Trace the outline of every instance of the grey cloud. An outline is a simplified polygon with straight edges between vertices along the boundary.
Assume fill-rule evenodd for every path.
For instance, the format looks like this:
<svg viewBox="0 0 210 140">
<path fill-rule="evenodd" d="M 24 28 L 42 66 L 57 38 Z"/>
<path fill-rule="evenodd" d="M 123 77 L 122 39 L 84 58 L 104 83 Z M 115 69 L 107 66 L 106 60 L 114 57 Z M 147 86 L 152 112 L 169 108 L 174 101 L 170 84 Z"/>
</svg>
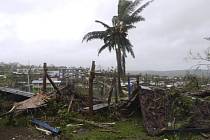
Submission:
<svg viewBox="0 0 210 140">
<path fill-rule="evenodd" d="M 160 70 L 171 69 L 185 69 L 189 68 L 194 62 L 187 62 L 183 59 L 187 56 L 190 49 L 197 51 L 202 50 L 209 46 L 207 42 L 202 38 L 210 34 L 210 27 L 209 29 L 210 21 L 210 11 L 209 9 L 210 1 L 202 0 L 201 1 L 193 0 L 178 1 L 172 0 L 168 1 L 164 0 L 156 0 L 145 10 L 143 14 L 147 21 L 138 24 L 136 29 L 131 32 L 130 38 L 132 39 L 136 54 L 136 59 L 134 60 L 129 59 L 128 66 L 133 68 L 137 67 L 141 69 L 156 69 Z M 135 64 L 130 64 L 133 62 Z"/>
<path fill-rule="evenodd" d="M 63 3 L 62 1 L 52 0 L 33 0 L 35 1 L 27 0 L 1 0 L 0 3 L 0 13 L 11 14 L 20 14 L 35 10 L 40 10 L 38 11 L 47 10 L 51 10 L 59 5 L 62 5 Z"/>
<path fill-rule="evenodd" d="M 127 62 L 127 70 L 160 70 L 183 69 L 188 69 L 196 62 L 190 61 L 185 61 L 185 57 L 187 57 L 189 50 L 193 50 L 195 52 L 201 52 L 210 46 L 210 42 L 203 39 L 205 37 L 210 35 L 210 8 L 209 10 L 210 0 L 156 0 L 148 6 L 142 14 L 146 19 L 146 21 L 136 24 L 137 28 L 131 31 L 130 32 L 129 36 L 134 46 L 134 50 L 136 55 L 135 59 L 128 57 Z M 92 60 L 96 60 L 96 64 L 107 67 L 116 66 L 115 56 L 114 52 L 110 54 L 107 50 L 99 56 L 96 54 L 103 42 L 95 41 L 88 43 L 81 43 L 83 35 L 81 33 L 81 40 L 74 41 L 69 39 L 69 41 L 51 40 L 43 40 L 36 42 L 25 43 L 18 40 L 15 35 L 11 38 L 0 43 L 0 48 L 5 51 L 0 53 L 0 61 L 11 61 L 16 60 L 27 64 L 29 59 L 31 63 L 40 64 L 45 61 L 51 64 L 74 66 L 89 66 Z M 86 33 L 90 31 L 103 29 L 101 26 L 94 22 L 94 20 L 101 20 L 111 24 L 111 19 L 116 13 L 117 0 L 100 0 L 98 6 L 96 17 L 92 20 L 92 24 L 83 32 Z M 15 11 L 20 12 L 25 9 L 25 11 L 35 9 L 38 7 L 44 10 L 48 10 L 59 3 L 55 0 L 50 5 L 51 1 L 45 1 L 42 5 L 41 0 L 39 0 L 33 5 L 26 3 L 20 3 L 20 0 L 17 0 L 13 3 L 4 1 L 8 8 L 1 8 L 2 4 L 0 4 L 0 12 L 9 12 L 11 13 Z"/>
</svg>

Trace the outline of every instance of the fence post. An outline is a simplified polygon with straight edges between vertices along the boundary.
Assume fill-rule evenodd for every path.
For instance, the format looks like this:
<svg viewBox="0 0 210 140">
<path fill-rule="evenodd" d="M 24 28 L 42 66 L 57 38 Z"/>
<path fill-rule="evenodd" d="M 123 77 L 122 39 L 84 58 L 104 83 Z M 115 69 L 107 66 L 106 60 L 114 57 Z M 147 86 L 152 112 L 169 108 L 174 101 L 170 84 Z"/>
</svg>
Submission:
<svg viewBox="0 0 210 140">
<path fill-rule="evenodd" d="M 92 63 L 89 79 L 89 114 L 92 115 L 93 115 L 93 81 L 95 77 L 95 61 L 92 61 Z"/>
<path fill-rule="evenodd" d="M 130 78 L 128 74 L 128 95 L 129 99 L 131 95 L 131 91 Z"/>
<path fill-rule="evenodd" d="M 46 88 L 47 82 L 46 84 L 47 72 L 47 63 L 44 63 L 43 68 L 43 85 L 42 89 L 43 93 L 46 93 L 47 92 Z"/>
<path fill-rule="evenodd" d="M 139 76 L 136 76 L 136 81 L 137 87 L 138 89 L 140 85 L 139 82 Z"/>
</svg>

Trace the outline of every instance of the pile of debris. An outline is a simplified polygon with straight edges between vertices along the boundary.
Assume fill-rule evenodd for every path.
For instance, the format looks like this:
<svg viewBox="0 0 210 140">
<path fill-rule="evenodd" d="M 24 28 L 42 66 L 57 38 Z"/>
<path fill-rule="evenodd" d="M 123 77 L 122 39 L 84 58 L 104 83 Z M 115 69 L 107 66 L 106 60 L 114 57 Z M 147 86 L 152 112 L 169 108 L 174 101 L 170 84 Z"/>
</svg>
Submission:
<svg viewBox="0 0 210 140">
<path fill-rule="evenodd" d="M 196 132 L 206 132 L 210 131 L 210 102 L 208 99 L 209 92 L 205 91 L 200 92 L 196 93 L 171 93 L 163 89 L 159 89 L 157 88 L 153 89 L 142 86 L 138 86 L 133 92 L 127 101 L 121 102 L 115 104 L 115 108 L 119 109 L 118 111 L 124 116 L 130 117 L 136 112 L 141 112 L 143 118 L 144 126 L 148 133 L 148 134 L 153 136 L 158 135 L 165 133 L 185 131 Z M 5 115 L 14 112 L 18 113 L 27 110 L 39 108 L 44 106 L 51 100 L 59 100 L 68 106 L 68 112 L 72 111 L 77 112 L 84 113 L 88 112 L 89 108 L 89 97 L 84 95 L 80 95 L 75 92 L 74 84 L 70 84 L 64 87 L 58 88 L 54 92 L 42 94 L 44 93 L 37 94 L 23 101 L 14 104 L 10 111 L 2 115 Z M 93 97 L 93 111 L 96 112 L 106 109 L 109 109 L 112 104 L 110 101 L 103 101 Z M 75 118 L 71 118 L 72 120 L 77 122 L 90 124 L 102 128 L 104 128 L 102 124 Z M 47 126 L 47 130 L 51 130 L 51 127 L 44 123 L 44 127 Z M 43 124 L 39 121 L 35 120 L 34 123 Z"/>
<path fill-rule="evenodd" d="M 210 132 L 210 102 L 208 99 L 209 92 L 205 91 L 194 93 L 171 93 L 163 89 L 153 89 L 141 86 L 143 87 L 135 89 L 133 93 L 129 100 L 120 107 L 122 114 L 126 112 L 131 115 L 137 108 L 141 112 L 143 119 L 144 126 L 148 133 L 148 134 L 153 136 L 158 135 L 165 133 L 184 132 Z M 199 97 L 206 97 L 204 98 L 197 98 Z"/>
<path fill-rule="evenodd" d="M 167 102 L 168 103 L 169 103 L 165 92 L 161 89 L 156 89 L 154 90 L 150 89 L 146 89 L 142 88 L 140 91 L 139 101 L 140 101 L 141 110 L 144 122 L 144 125 L 146 129 L 150 135 L 156 135 L 160 133 L 165 129 L 167 124 L 166 121 L 166 113 L 168 106 Z"/>
</svg>

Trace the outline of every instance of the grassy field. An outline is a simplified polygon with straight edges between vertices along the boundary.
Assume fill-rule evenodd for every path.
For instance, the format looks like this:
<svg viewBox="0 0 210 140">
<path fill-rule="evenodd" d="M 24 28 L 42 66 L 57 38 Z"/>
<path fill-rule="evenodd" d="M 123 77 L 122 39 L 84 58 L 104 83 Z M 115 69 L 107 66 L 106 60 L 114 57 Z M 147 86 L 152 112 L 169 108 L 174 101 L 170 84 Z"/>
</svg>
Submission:
<svg viewBox="0 0 210 140">
<path fill-rule="evenodd" d="M 78 126 L 68 126 L 67 123 L 60 126 L 62 131 L 61 136 L 59 140 L 203 140 L 204 138 L 199 134 L 186 133 L 180 134 L 165 135 L 154 137 L 148 136 L 148 135 L 143 125 L 143 121 L 142 121 L 141 117 L 132 117 L 132 118 L 122 121 L 116 121 L 116 125 L 115 123 L 111 128 L 112 132 L 107 131 L 107 130 L 94 127 L 88 125 Z M 15 122 L 9 122 L 9 118 L 0 119 L 0 127 L 2 134 L 6 138 L 8 135 L 8 138 L 15 137 L 19 140 L 18 138 L 25 137 L 23 134 L 27 131 L 27 137 L 29 137 L 32 139 L 41 138 L 45 140 L 51 139 L 50 138 L 35 129 L 35 127 L 30 124 L 30 119 L 25 117 L 23 118 L 21 117 L 16 120 L 12 120 Z M 77 124 L 77 123 L 69 121 L 68 124 Z M 59 126 L 59 122 L 57 122 L 55 126 Z M 102 121 L 105 122 L 111 122 L 111 120 L 107 121 Z"/>
<path fill-rule="evenodd" d="M 115 124 L 112 129 L 116 132 L 104 132 L 104 130 L 97 128 L 89 127 L 91 126 L 75 128 L 65 127 L 63 133 L 66 139 L 77 140 L 162 140 L 166 139 L 171 140 L 201 140 L 205 139 L 203 138 L 199 135 L 189 133 L 181 134 L 166 135 L 154 137 L 149 136 L 143 126 L 142 119 L 137 117 L 124 121 L 120 121 Z"/>
<path fill-rule="evenodd" d="M 156 139 L 148 136 L 147 135 L 140 120 L 135 118 L 136 119 L 132 119 L 124 121 L 117 122 L 112 128 L 113 132 L 103 132 L 107 130 L 102 129 L 94 128 L 90 126 L 78 128 L 74 128 L 66 127 L 64 130 L 64 134 L 65 136 L 74 140 L 118 140 L 122 139 L 131 140 L 138 139 L 142 140 L 151 139 Z M 75 131 L 76 129 L 76 133 L 74 133 Z"/>
</svg>

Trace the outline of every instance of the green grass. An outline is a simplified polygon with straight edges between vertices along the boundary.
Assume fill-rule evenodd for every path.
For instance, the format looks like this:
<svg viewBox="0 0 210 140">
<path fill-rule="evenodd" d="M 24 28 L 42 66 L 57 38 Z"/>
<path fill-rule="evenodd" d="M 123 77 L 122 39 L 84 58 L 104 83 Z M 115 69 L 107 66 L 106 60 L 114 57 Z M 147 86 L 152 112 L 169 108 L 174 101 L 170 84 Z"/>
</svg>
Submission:
<svg viewBox="0 0 210 140">
<path fill-rule="evenodd" d="M 84 126 L 79 128 L 65 127 L 63 130 L 63 134 L 66 139 L 75 140 L 162 140 L 166 139 L 171 140 L 201 140 L 205 139 L 200 135 L 199 134 L 185 133 L 179 133 L 175 134 L 158 136 L 154 137 L 149 136 L 144 128 L 142 119 L 137 117 L 136 118 L 128 119 L 130 120 L 116 122 L 112 129 L 112 130 L 116 131 L 114 133 L 112 132 L 104 132 L 100 131 L 103 129 L 95 128 L 94 128 L 90 126 Z M 76 133 L 72 132 L 76 130 Z"/>
<path fill-rule="evenodd" d="M 73 133 L 72 134 L 73 130 L 72 128 L 67 128 L 66 126 L 64 133 L 65 131 L 65 136 L 72 140 L 119 140 L 123 139 L 128 140 L 158 140 L 158 138 L 148 136 L 144 129 L 141 119 L 136 118 L 134 119 L 129 119 L 131 120 L 117 122 L 113 127 L 112 130 L 116 131 L 114 132 L 104 132 L 100 131 L 103 129 L 88 127 L 84 128 L 85 131 L 83 132 L 75 133 L 77 134 Z"/>
<path fill-rule="evenodd" d="M 102 132 L 102 129 L 86 125 L 85 125 L 81 127 L 67 127 L 66 124 L 62 126 L 62 139 L 60 140 L 162 140 L 166 139 L 171 140 L 201 140 L 205 139 L 198 134 L 186 133 L 180 133 L 176 134 L 159 136 L 155 137 L 148 136 L 148 135 L 143 125 L 143 121 L 142 121 L 141 117 L 135 117 L 129 119 L 125 121 L 116 121 L 116 123 L 111 129 L 115 132 Z M 22 127 L 23 126 L 31 126 L 27 123 L 29 123 L 29 118 L 21 116 L 12 121 L 8 118 L 10 117 L 1 118 L 0 121 L 0 128 L 4 128 L 10 126 Z M 106 118 L 102 118 L 99 122 L 112 122 L 111 119 L 106 120 Z M 94 117 L 95 119 L 93 120 L 103 117 L 101 116 L 96 116 Z M 69 125 L 70 123 L 72 124 L 74 122 L 68 121 Z M 58 127 L 62 125 L 59 125 L 58 121 Z"/>
<path fill-rule="evenodd" d="M 21 127 L 25 127 L 29 126 L 30 122 L 28 117 L 20 116 L 16 117 L 6 116 L 7 117 L 0 118 L 0 128 L 3 127 L 10 127 L 8 126 L 12 127 L 10 126 Z"/>
</svg>

